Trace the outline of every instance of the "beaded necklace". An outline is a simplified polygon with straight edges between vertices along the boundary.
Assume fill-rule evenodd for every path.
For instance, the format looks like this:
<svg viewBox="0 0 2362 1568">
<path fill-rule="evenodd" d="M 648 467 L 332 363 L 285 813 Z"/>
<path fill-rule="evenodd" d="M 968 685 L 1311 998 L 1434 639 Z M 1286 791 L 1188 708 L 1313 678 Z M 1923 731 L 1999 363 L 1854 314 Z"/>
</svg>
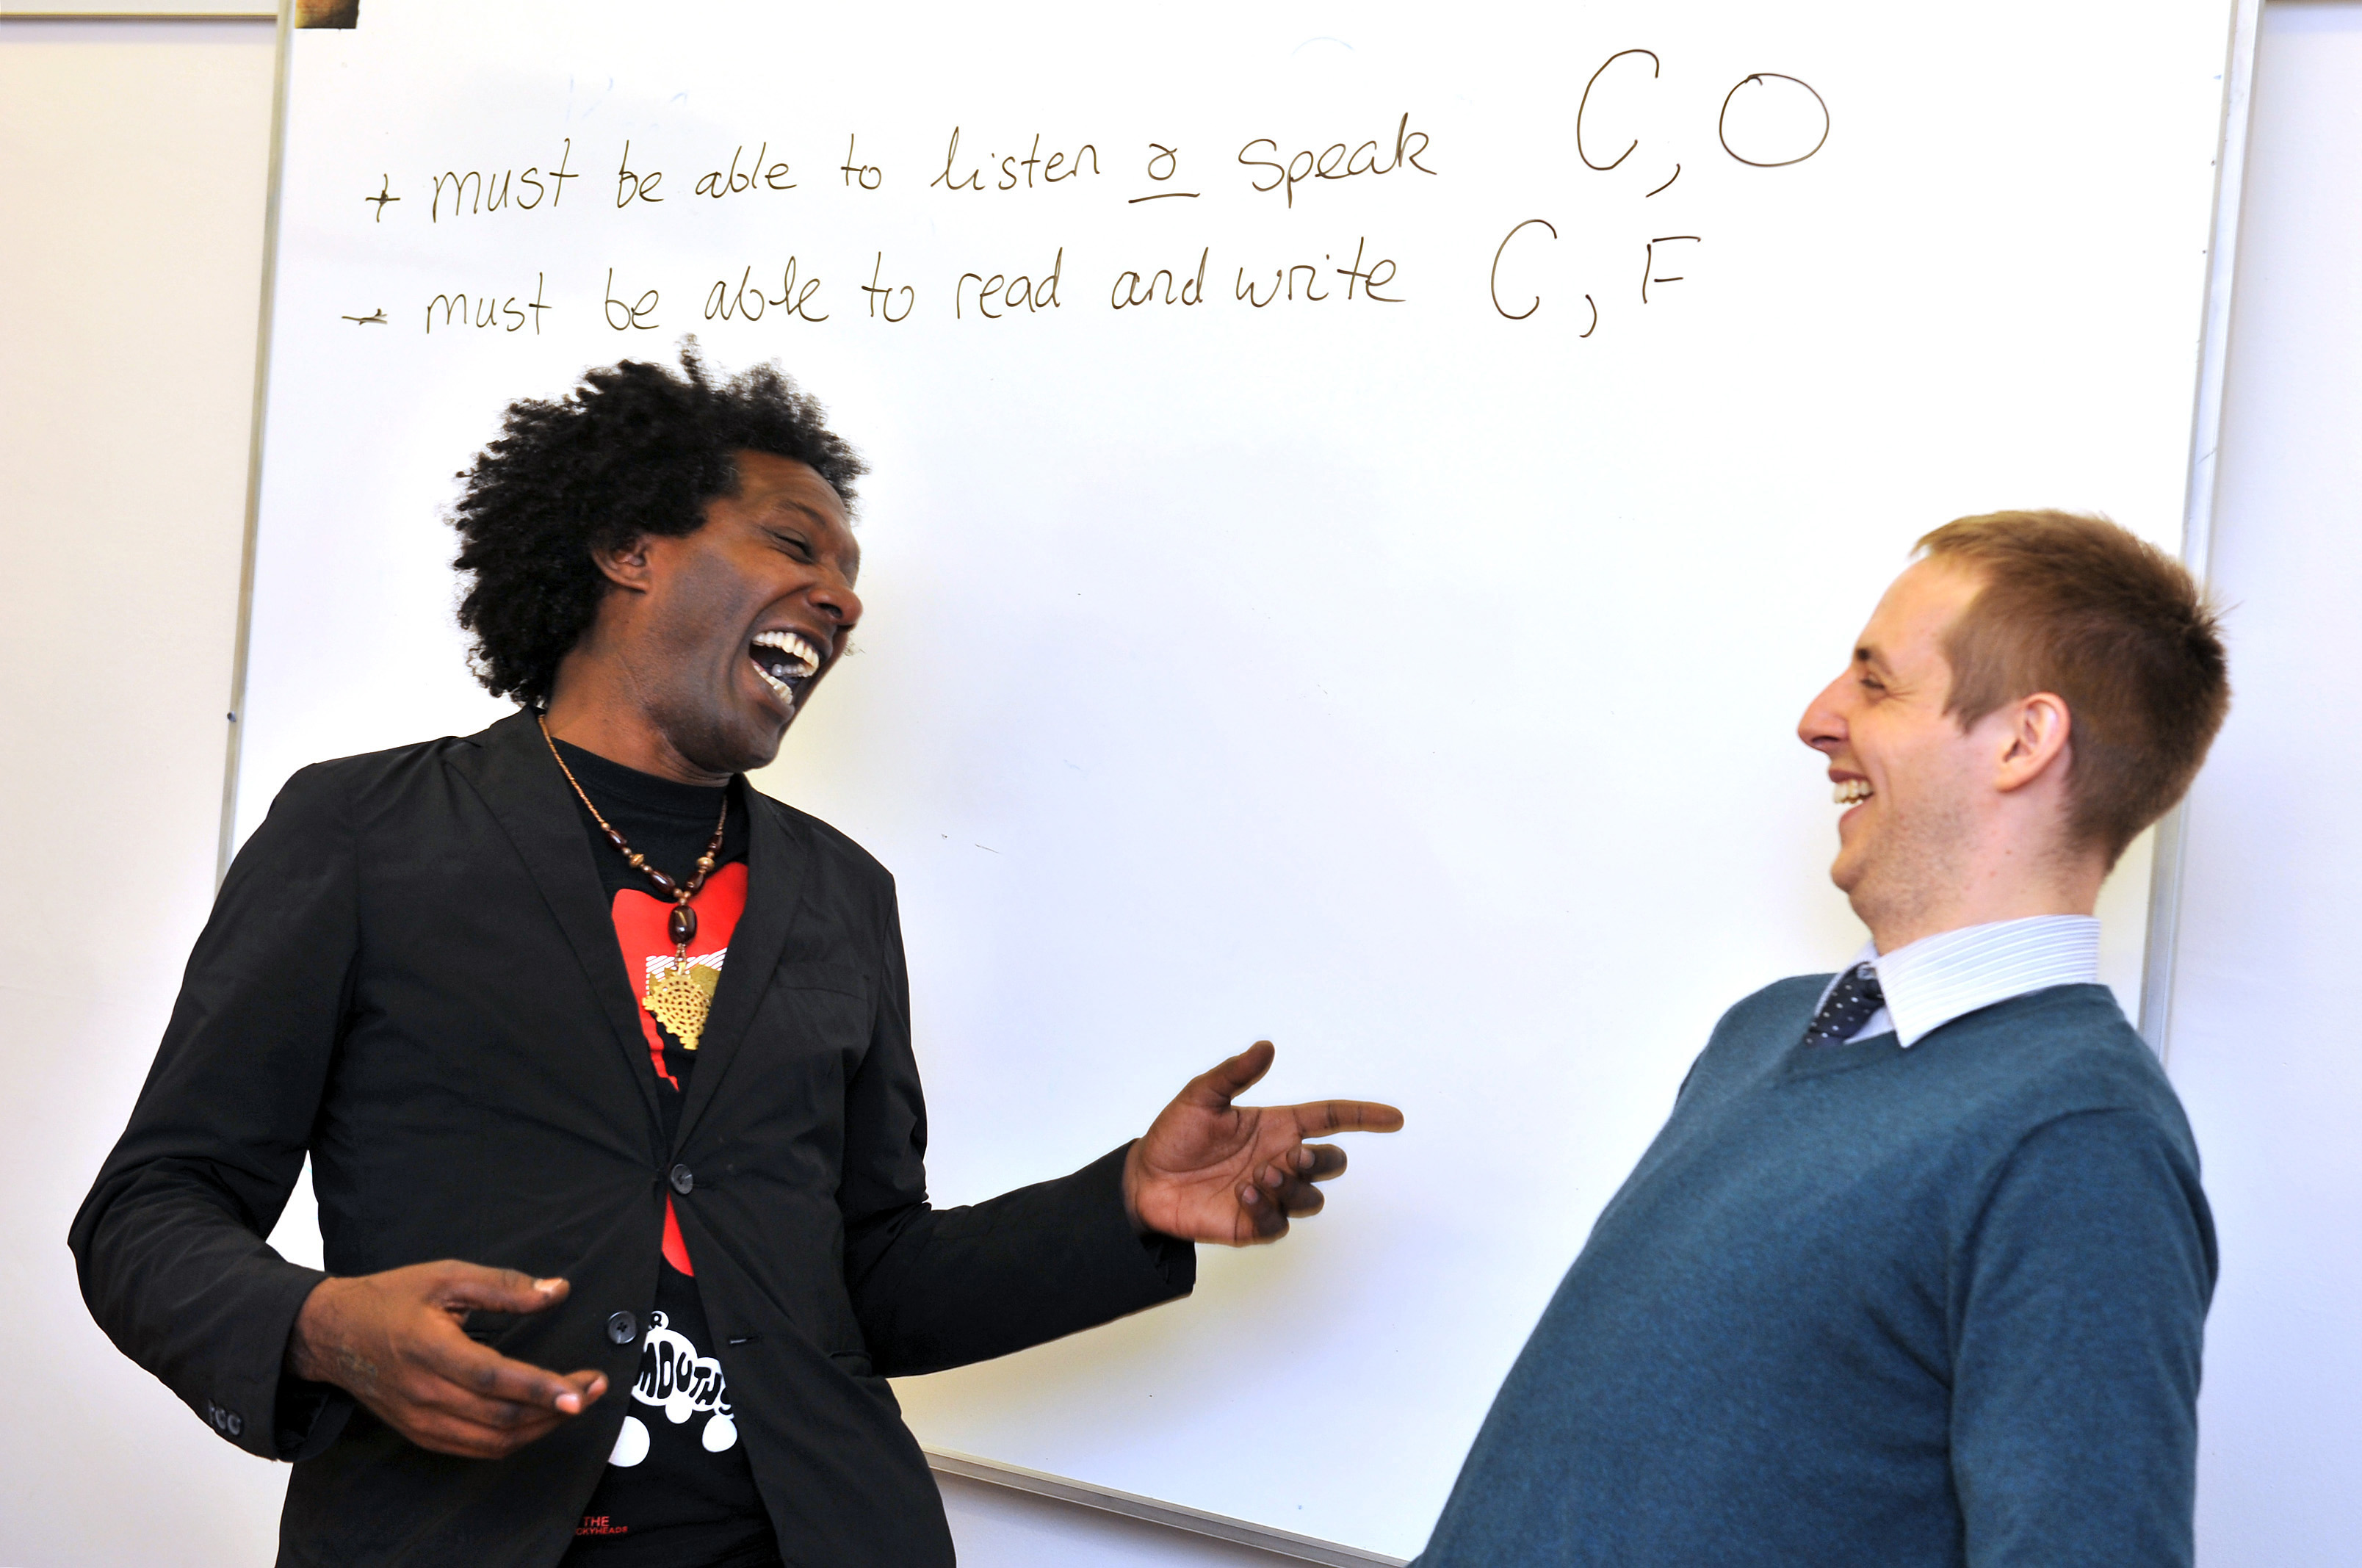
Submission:
<svg viewBox="0 0 2362 1568">
<path fill-rule="evenodd" d="M 629 865 L 647 877 L 675 904 L 668 915 L 668 933 L 677 948 L 671 960 L 651 966 L 641 1004 L 691 1053 L 697 1050 L 719 980 L 719 970 L 710 966 L 692 964 L 685 950 L 697 933 L 698 916 L 690 902 L 716 864 L 726 828 L 728 801 L 725 788 L 722 814 L 690 880 L 679 882 L 649 863 L 599 812 L 557 748 L 544 714 L 536 717 L 549 752 L 591 817 Z"/>
</svg>

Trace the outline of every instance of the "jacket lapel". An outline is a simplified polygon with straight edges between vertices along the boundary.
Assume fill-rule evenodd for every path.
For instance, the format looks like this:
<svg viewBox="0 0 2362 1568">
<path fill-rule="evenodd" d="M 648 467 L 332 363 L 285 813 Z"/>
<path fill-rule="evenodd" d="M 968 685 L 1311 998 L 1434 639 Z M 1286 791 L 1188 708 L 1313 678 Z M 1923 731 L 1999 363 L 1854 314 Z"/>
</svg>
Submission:
<svg viewBox="0 0 2362 1568">
<path fill-rule="evenodd" d="M 741 776 L 734 785 L 743 791 L 749 817 L 748 888 L 746 906 L 730 939 L 726 957 L 679 1124 L 675 1150 L 685 1146 L 745 1035 L 762 997 L 783 955 L 802 897 L 809 848 L 798 830 Z"/>
<path fill-rule="evenodd" d="M 646 1108 L 653 1144 L 662 1123 L 636 1003 L 570 789 L 548 751 L 533 712 L 522 711 L 472 737 L 474 747 L 454 752 L 452 765 L 479 794 L 518 851 L 546 903 L 572 948 Z"/>
</svg>

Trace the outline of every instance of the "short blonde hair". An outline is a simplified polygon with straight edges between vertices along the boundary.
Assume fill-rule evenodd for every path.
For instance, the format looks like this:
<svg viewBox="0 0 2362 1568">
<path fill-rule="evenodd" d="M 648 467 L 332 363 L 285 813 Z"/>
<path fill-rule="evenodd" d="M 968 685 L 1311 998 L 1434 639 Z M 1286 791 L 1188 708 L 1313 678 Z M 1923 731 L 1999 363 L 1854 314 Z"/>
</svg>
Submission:
<svg viewBox="0 0 2362 1568">
<path fill-rule="evenodd" d="M 2052 511 L 1998 513 L 1956 520 L 1926 535 L 1917 546 L 1928 558 L 1969 568 L 1983 583 L 1946 637 L 1952 680 L 1947 709 L 1965 727 L 2025 695 L 2048 690 L 2063 700 L 2070 714 L 2070 826 L 2074 841 L 2100 848 L 2112 867 L 2133 838 L 2182 799 L 2229 710 L 2227 658 L 2215 612 L 2190 573 L 2175 559 L 2105 518 Z"/>
</svg>

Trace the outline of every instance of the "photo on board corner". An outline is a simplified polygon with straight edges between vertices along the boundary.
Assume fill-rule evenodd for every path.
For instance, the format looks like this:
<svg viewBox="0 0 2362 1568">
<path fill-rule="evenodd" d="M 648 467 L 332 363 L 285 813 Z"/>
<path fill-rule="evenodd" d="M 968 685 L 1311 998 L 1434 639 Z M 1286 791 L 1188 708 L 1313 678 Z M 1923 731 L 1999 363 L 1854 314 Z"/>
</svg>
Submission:
<svg viewBox="0 0 2362 1568">
<path fill-rule="evenodd" d="M 351 30 L 357 28 L 359 0 L 295 0 L 292 21 L 294 28 Z"/>
</svg>

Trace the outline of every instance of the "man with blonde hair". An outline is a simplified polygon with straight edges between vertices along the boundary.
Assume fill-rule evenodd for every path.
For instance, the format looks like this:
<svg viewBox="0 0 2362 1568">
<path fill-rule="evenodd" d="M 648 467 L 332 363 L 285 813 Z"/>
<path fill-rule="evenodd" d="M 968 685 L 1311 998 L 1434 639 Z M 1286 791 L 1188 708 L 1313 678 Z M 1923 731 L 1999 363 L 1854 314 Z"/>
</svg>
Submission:
<svg viewBox="0 0 2362 1568">
<path fill-rule="evenodd" d="M 2099 889 L 2130 842 L 2185 793 L 2229 705 L 2225 657 L 2212 611 L 2174 560 L 2104 520 L 2044 511 L 1965 518 L 1936 530 L 1880 602 L 1842 674 L 1810 702 L 1798 735 L 1826 758 L 1841 814 L 1833 875 L 1871 937 L 1846 971 L 1779 981 L 1731 1009 L 1684 1080 L 1667 1124 L 1601 1217 L 1495 1401 L 1421 1563 L 1429 1568 L 1565 1564 L 1887 1567 L 2190 1563 L 2199 1358 L 2217 1256 L 2192 1139 L 2166 1077 L 2097 977 Z"/>
</svg>

